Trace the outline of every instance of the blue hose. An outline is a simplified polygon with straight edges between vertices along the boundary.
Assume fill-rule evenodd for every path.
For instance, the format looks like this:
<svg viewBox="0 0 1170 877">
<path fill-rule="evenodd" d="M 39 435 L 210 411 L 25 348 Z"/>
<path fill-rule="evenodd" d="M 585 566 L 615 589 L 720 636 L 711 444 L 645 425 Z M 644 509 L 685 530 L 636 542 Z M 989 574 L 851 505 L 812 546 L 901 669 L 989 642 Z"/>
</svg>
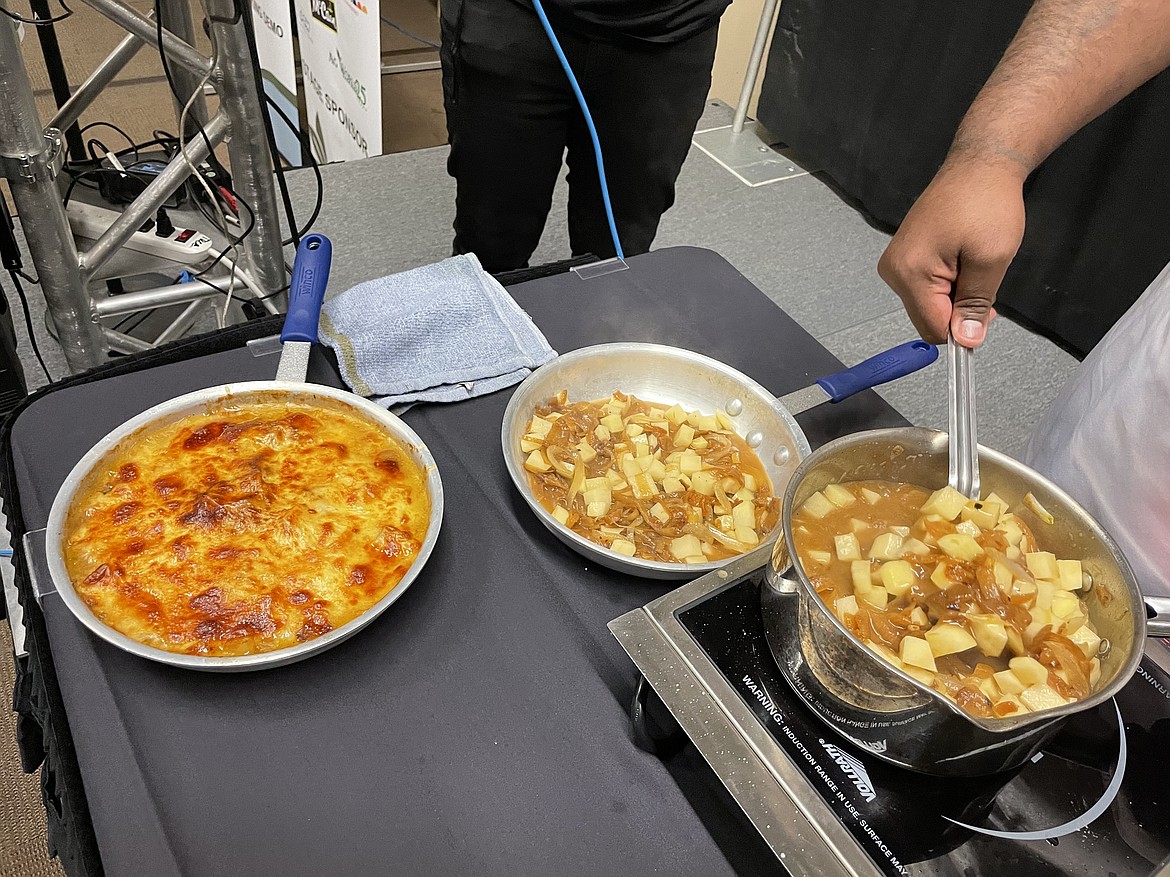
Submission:
<svg viewBox="0 0 1170 877">
<path fill-rule="evenodd" d="M 581 109 L 592 141 L 606 216 L 616 255 L 619 259 L 625 259 L 617 230 L 611 203 L 599 138 L 589 109 L 576 77 L 546 15 L 540 0 L 532 0 L 535 11 L 546 33 L 554 51 L 565 73 Z"/>
</svg>

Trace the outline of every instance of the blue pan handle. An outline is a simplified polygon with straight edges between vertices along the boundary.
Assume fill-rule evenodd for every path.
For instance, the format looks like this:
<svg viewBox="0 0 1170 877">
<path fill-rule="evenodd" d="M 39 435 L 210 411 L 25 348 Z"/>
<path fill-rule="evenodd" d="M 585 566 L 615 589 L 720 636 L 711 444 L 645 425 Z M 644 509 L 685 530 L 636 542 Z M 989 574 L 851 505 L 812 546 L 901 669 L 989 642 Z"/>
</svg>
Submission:
<svg viewBox="0 0 1170 877">
<path fill-rule="evenodd" d="M 330 240 L 322 234 L 313 233 L 302 238 L 296 252 L 289 292 L 289 306 L 280 337 L 282 342 L 294 341 L 316 343 L 318 338 L 318 323 L 327 285 L 331 265 L 332 247 Z"/>
<path fill-rule="evenodd" d="M 915 340 L 895 347 L 852 367 L 815 381 L 829 396 L 831 402 L 836 403 L 861 391 L 911 374 L 931 364 L 938 358 L 939 352 L 936 346 L 921 340 Z"/>
</svg>

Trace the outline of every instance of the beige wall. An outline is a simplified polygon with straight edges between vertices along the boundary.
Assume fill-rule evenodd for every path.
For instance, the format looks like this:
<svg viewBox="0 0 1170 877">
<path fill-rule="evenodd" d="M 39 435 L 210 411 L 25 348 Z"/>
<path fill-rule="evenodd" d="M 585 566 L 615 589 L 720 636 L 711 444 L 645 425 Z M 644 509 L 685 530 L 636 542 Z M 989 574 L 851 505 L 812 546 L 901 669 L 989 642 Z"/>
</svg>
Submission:
<svg viewBox="0 0 1170 877">
<path fill-rule="evenodd" d="M 745 74 L 749 55 L 763 7 L 763 0 L 734 0 L 724 14 L 720 22 L 718 42 L 712 77 L 711 97 L 720 99 L 733 106 L 737 103 Z M 754 117 L 767 56 L 765 51 L 765 63 L 761 65 L 761 72 L 749 109 L 749 115 Z"/>
</svg>

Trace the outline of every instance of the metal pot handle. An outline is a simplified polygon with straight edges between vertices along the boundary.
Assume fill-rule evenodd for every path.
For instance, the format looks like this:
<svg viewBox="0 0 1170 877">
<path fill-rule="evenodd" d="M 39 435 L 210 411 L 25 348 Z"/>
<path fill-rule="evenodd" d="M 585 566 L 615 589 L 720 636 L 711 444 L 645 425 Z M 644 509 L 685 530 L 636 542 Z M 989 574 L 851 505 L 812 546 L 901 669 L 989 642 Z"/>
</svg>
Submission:
<svg viewBox="0 0 1170 877">
<path fill-rule="evenodd" d="M 1165 637 L 1170 637 L 1170 598 L 1164 597 L 1155 597 L 1145 596 L 1144 601 L 1147 608 L 1147 632 L 1148 636 Z M 1152 616 L 1148 615 L 1151 610 L 1154 614 Z"/>
<path fill-rule="evenodd" d="M 799 587 L 798 581 L 786 575 L 792 572 L 792 562 L 785 538 L 782 533 L 774 544 L 771 560 L 765 570 L 765 582 L 774 593 L 781 596 L 789 596 L 797 594 Z"/>
</svg>

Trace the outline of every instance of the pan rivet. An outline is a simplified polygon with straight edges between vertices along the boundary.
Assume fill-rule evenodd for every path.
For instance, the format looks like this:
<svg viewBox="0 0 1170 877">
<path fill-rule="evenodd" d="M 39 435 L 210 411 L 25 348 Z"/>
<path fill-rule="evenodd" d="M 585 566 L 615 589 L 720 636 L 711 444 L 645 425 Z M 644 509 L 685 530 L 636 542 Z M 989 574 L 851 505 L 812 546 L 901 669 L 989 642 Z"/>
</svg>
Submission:
<svg viewBox="0 0 1170 877">
<path fill-rule="evenodd" d="M 775 464 L 779 465 L 783 465 L 787 463 L 790 457 L 790 452 L 787 446 L 781 446 L 775 453 L 773 457 Z"/>
<path fill-rule="evenodd" d="M 743 404 L 741 400 L 737 398 L 732 398 L 725 406 L 726 413 L 731 416 L 738 416 L 743 411 Z"/>
<path fill-rule="evenodd" d="M 762 444 L 764 436 L 762 432 L 758 430 L 754 430 L 745 435 L 745 440 L 748 446 L 752 448 L 757 448 Z"/>
</svg>

